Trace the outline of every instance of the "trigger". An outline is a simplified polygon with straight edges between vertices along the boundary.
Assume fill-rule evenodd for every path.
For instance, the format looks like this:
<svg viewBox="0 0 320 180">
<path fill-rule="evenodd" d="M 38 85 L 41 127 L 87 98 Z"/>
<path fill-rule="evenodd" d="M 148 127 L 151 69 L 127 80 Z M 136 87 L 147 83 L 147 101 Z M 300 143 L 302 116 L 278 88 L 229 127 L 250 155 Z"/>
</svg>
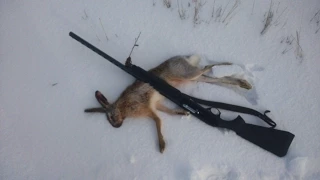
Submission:
<svg viewBox="0 0 320 180">
<path fill-rule="evenodd" d="M 221 113 L 219 109 L 218 108 L 209 108 L 211 112 L 215 115 L 220 117 Z M 212 112 L 212 109 L 214 109 L 218 111 L 216 112 Z"/>
</svg>

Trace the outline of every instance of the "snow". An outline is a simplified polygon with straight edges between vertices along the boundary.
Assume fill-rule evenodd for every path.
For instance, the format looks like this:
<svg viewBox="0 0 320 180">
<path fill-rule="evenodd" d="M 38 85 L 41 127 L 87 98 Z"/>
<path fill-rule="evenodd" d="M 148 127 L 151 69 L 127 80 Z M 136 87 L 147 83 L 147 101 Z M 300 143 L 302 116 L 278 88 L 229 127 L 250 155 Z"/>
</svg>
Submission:
<svg viewBox="0 0 320 180">
<path fill-rule="evenodd" d="M 0 1 L 0 179 L 202 179 L 320 179 L 320 133 L 319 129 L 320 89 L 320 50 L 319 14 L 320 4 L 318 0 L 296 1 L 285 0 L 272 2 L 273 19 L 270 26 L 264 34 L 260 34 L 264 26 L 264 20 L 270 8 L 270 1 L 240 1 L 233 12 L 223 21 L 236 1 L 211 1 L 171 1 L 171 7 L 167 8 L 161 0 L 153 0 L 127 1 L 123 0 L 93 1 L 33 0 L 35 1 Z M 270 110 L 269 116 L 278 123 L 277 128 L 291 132 L 296 135 L 287 155 L 281 159 L 238 137 L 235 133 L 210 127 L 193 117 L 172 116 L 159 112 L 162 119 L 163 133 L 166 143 L 166 148 L 163 154 L 159 153 L 154 122 L 147 119 L 126 119 L 122 127 L 118 129 L 112 127 L 103 114 L 84 114 L 83 109 L 99 104 L 94 97 L 95 90 L 100 90 L 112 103 L 134 79 L 68 36 L 71 30 L 121 62 L 127 58 L 135 38 L 141 32 L 139 47 L 134 50 L 132 57 L 134 63 L 146 69 L 152 68 L 171 56 L 180 55 L 201 54 L 204 65 L 214 62 L 231 62 L 235 64 L 231 67 L 223 66 L 213 68 L 213 75 L 234 75 L 244 77 L 254 84 L 254 89 L 249 91 L 228 87 L 199 83 L 185 86 L 181 90 L 193 96 L 250 107 L 260 111 Z M 247 115 L 241 115 L 249 123 L 264 125 L 257 118 Z M 236 118 L 237 113 L 222 111 L 222 117 L 226 119 Z M 194 21 L 194 9 L 197 3 L 201 3 L 198 19 Z M 185 20 L 179 17 L 177 2 L 185 11 Z M 225 12 L 220 19 L 216 17 L 219 7 Z M 213 6 L 216 12 L 211 19 Z M 299 35 L 299 47 L 297 41 Z"/>
</svg>

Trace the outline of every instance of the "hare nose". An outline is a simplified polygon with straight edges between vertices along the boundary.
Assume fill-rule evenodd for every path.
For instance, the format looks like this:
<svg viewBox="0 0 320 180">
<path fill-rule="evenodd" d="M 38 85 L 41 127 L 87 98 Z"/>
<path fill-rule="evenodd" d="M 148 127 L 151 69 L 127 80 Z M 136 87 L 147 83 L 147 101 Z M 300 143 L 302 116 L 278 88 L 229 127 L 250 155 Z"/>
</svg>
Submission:
<svg viewBox="0 0 320 180">
<path fill-rule="evenodd" d="M 117 125 L 112 126 L 116 128 L 122 127 L 121 126 L 121 124 L 117 124 Z"/>
<path fill-rule="evenodd" d="M 121 127 L 122 123 L 115 123 L 111 125 L 115 128 L 117 128 Z"/>
</svg>

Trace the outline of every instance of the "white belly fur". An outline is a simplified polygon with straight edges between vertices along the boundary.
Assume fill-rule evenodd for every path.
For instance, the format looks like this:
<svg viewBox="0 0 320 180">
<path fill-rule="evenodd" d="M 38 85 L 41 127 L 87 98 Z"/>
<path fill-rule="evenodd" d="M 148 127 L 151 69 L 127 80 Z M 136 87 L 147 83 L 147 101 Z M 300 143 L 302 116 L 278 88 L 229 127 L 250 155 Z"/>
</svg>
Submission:
<svg viewBox="0 0 320 180">
<path fill-rule="evenodd" d="M 188 58 L 186 58 L 186 60 L 190 65 L 198 67 L 196 66 L 198 66 L 201 59 L 202 58 L 198 55 L 193 55 Z"/>
<path fill-rule="evenodd" d="M 158 102 L 163 100 L 164 98 L 164 96 L 163 96 L 159 93 L 156 91 L 155 90 L 151 96 L 150 101 L 150 103 L 151 109 L 156 110 L 156 105 Z"/>
</svg>

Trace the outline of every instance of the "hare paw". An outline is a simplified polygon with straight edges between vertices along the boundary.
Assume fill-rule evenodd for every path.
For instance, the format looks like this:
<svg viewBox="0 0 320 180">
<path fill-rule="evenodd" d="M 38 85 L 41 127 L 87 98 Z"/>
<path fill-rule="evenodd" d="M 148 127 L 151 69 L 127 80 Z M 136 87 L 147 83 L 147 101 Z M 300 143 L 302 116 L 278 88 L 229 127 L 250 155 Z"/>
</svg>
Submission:
<svg viewBox="0 0 320 180">
<path fill-rule="evenodd" d="M 248 82 L 245 80 L 241 80 L 241 79 L 237 82 L 239 82 L 239 86 L 242 88 L 250 90 L 248 89 L 252 89 L 252 85 Z"/>
<path fill-rule="evenodd" d="M 161 153 L 163 153 L 163 152 L 165 148 L 165 141 L 163 140 L 159 142 L 159 148 Z"/>
<path fill-rule="evenodd" d="M 181 115 L 185 115 L 186 116 L 190 115 L 190 112 L 180 109 L 178 110 L 176 110 L 176 114 Z"/>
</svg>

